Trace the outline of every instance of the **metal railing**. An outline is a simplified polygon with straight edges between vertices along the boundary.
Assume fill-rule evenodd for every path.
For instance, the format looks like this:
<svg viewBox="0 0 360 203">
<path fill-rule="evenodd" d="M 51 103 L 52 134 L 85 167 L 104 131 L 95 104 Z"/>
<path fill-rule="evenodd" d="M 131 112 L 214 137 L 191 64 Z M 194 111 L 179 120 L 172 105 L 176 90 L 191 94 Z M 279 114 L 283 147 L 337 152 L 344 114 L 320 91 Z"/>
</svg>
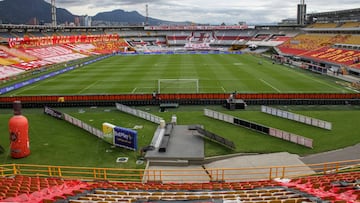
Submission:
<svg viewBox="0 0 360 203">
<path fill-rule="evenodd" d="M 210 182 L 212 181 L 227 182 L 256 181 L 261 180 L 270 180 L 276 178 L 292 178 L 304 176 L 330 174 L 344 172 L 360 171 L 360 159 L 352 160 L 305 165 L 277 166 L 242 168 L 212 168 L 190 169 L 131 169 L 109 168 L 78 167 L 68 166 L 33 165 L 29 164 L 8 164 L 0 165 L 0 176 L 5 177 L 10 177 L 18 175 L 48 177 L 60 177 L 65 179 L 96 180 L 118 181 L 137 182 Z"/>
</svg>

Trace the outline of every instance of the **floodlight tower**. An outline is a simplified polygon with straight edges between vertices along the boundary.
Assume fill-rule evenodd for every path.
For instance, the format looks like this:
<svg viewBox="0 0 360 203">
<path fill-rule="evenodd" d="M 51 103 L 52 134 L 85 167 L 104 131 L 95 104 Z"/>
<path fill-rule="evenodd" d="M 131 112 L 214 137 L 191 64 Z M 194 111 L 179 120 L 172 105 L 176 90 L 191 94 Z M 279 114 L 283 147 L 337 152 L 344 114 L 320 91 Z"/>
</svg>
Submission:
<svg viewBox="0 0 360 203">
<path fill-rule="evenodd" d="M 305 25 L 306 21 L 306 7 L 305 0 L 300 0 L 300 4 L 297 5 L 297 24 L 300 25 Z"/>
<path fill-rule="evenodd" d="M 146 4 L 146 16 L 145 25 L 148 25 L 148 14 L 149 16 L 148 8 L 148 4 Z"/>
<path fill-rule="evenodd" d="M 52 8 L 51 6 L 52 21 L 52 26 L 55 26 L 53 27 L 57 26 L 56 13 L 56 11 L 55 0 L 51 0 L 51 4 Z"/>
</svg>

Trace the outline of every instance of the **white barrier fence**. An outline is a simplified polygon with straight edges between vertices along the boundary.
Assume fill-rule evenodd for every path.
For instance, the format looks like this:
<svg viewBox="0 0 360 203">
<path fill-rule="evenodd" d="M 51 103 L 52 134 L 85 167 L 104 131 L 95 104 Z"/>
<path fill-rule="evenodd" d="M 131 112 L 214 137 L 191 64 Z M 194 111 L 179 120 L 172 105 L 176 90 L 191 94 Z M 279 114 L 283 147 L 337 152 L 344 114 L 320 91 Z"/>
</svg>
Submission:
<svg viewBox="0 0 360 203">
<path fill-rule="evenodd" d="M 212 118 L 223 121 L 229 123 L 234 124 L 234 117 L 230 115 L 229 115 L 219 112 L 207 109 L 204 109 L 204 115 L 209 117 Z"/>
<path fill-rule="evenodd" d="M 301 145 L 311 148 L 313 148 L 313 140 L 305 137 L 294 134 L 288 132 L 273 128 L 270 128 L 269 131 L 269 135 L 291 142 Z"/>
<path fill-rule="evenodd" d="M 152 114 L 139 110 L 135 109 L 119 103 L 116 103 L 116 108 L 121 111 L 127 113 L 141 118 L 152 122 L 158 124 L 160 124 L 160 121 L 163 120 L 162 118 Z"/>
<path fill-rule="evenodd" d="M 83 129 L 99 138 L 103 139 L 104 137 L 104 135 L 102 131 L 70 115 L 61 112 L 46 106 L 44 108 L 44 113 L 55 118 L 59 119 L 64 120 L 78 127 Z"/>
<path fill-rule="evenodd" d="M 98 137 L 99 138 L 103 139 L 104 137 L 103 132 L 100 130 L 80 120 L 65 113 L 63 113 L 64 117 L 64 120 L 78 127 L 83 129 L 92 134 Z"/>
<path fill-rule="evenodd" d="M 270 107 L 266 106 L 261 106 L 261 112 L 269 114 L 283 118 L 306 124 L 325 129 L 330 130 L 332 129 L 332 123 L 314 118 L 301 115 L 286 111 Z"/>
<path fill-rule="evenodd" d="M 246 120 L 245 120 L 229 115 L 219 112 L 207 109 L 204 109 L 204 115 L 208 117 L 223 121 L 229 123 L 236 125 L 240 125 L 240 126 L 254 130 L 258 132 L 267 134 L 290 142 L 304 146 L 309 148 L 313 148 L 313 141 L 312 139 L 301 136 L 284 131 L 277 129 L 269 127 Z"/>
</svg>

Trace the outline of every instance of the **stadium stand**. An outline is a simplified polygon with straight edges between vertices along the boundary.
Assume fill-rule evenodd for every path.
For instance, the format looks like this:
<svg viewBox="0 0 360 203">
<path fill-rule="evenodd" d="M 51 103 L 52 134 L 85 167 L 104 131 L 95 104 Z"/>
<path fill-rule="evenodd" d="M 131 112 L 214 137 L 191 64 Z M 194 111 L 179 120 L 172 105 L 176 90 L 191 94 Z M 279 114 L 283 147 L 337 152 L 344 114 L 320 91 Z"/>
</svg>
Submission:
<svg viewBox="0 0 360 203">
<path fill-rule="evenodd" d="M 360 35 L 352 35 L 348 36 L 342 43 L 344 44 L 357 45 L 359 45 L 360 43 Z"/>
<path fill-rule="evenodd" d="M 312 176 L 294 179 L 287 183 L 282 184 L 291 188 L 295 188 L 299 190 L 319 197 L 324 200 L 329 201 L 335 202 L 339 201 L 350 202 L 358 202 L 360 199 L 359 185 L 360 185 L 360 172 L 356 172 L 352 173 L 348 173 L 332 174 L 321 176 Z"/>
<path fill-rule="evenodd" d="M 14 177 L 1 177 L 0 198 L 0 202 L 7 202 L 11 201 L 20 202 L 55 202 L 59 200 L 72 203 L 89 202 L 103 203 L 120 202 L 165 201 L 191 201 L 198 200 L 202 201 L 209 200 L 229 200 L 245 202 L 283 203 L 300 202 L 318 202 L 325 201 L 334 203 L 347 202 L 358 202 L 360 198 L 359 186 L 360 182 L 360 172 L 349 172 L 347 173 L 332 174 L 317 176 L 310 176 L 295 178 L 291 180 L 283 179 L 252 181 L 236 182 L 216 182 L 194 183 L 172 183 L 150 182 L 146 183 L 136 182 L 94 181 L 69 180 L 53 177 L 31 177 L 18 175 Z"/>
<path fill-rule="evenodd" d="M 111 54 L 115 52 L 124 52 L 130 45 L 123 39 L 118 37 L 118 35 L 85 35 L 81 32 L 75 32 L 53 33 L 49 32 L 47 36 L 40 32 L 34 32 L 30 34 L 27 33 L 22 37 L 13 38 L 13 36 L 4 34 L 2 36 L 7 37 L 8 46 L 0 45 L 0 64 L 2 73 L 1 76 L 1 81 L 7 78 L 21 73 L 24 71 L 46 66 L 80 59 L 95 55 L 104 54 Z"/>
<path fill-rule="evenodd" d="M 0 80 L 6 80 L 10 77 L 15 76 L 24 72 L 25 71 L 17 68 L 16 68 L 8 66 L 1 66 L 0 64 Z"/>
<path fill-rule="evenodd" d="M 74 195 L 79 189 L 88 187 L 88 183 L 77 180 L 65 180 L 58 178 L 31 177 L 25 176 L 16 176 L 14 177 L 0 177 L 0 202 L 41 202 L 46 199 L 49 200 L 53 200 L 61 198 L 63 199 L 70 195 Z"/>
<path fill-rule="evenodd" d="M 222 30 L 220 31 L 209 31 L 203 32 L 199 31 L 195 32 L 185 31 L 173 31 L 171 34 L 167 33 L 166 38 L 169 46 L 170 45 L 176 46 L 185 45 L 190 39 L 193 41 L 204 41 L 205 37 L 212 45 L 221 46 L 229 46 L 233 44 L 244 44 L 252 37 L 255 32 L 256 31 L 238 31 L 228 30 L 224 31 Z"/>
<path fill-rule="evenodd" d="M 348 65 L 348 66 L 359 63 L 359 61 L 360 51 L 356 50 L 349 50 L 337 48 L 324 47 L 324 48 L 319 49 L 302 54 L 302 56 L 311 58 L 315 59 L 319 59 L 330 62 L 339 64 Z"/>
<path fill-rule="evenodd" d="M 344 23 L 339 27 L 344 28 L 353 28 L 360 27 L 360 23 L 358 22 L 346 22 Z"/>
<path fill-rule="evenodd" d="M 301 34 L 282 44 L 279 48 L 287 48 L 301 50 L 305 51 L 312 50 L 316 49 L 325 45 L 326 45 L 330 44 L 328 43 L 334 35 L 306 34 Z"/>
<path fill-rule="evenodd" d="M 315 23 L 307 27 L 310 28 L 334 28 L 338 27 L 339 24 L 335 23 Z"/>
<path fill-rule="evenodd" d="M 108 54 L 116 52 L 124 52 L 126 47 L 127 47 L 131 46 L 123 39 L 118 40 L 120 41 L 115 41 L 103 42 L 105 41 L 99 42 L 95 42 L 92 44 L 96 47 L 94 51 L 101 54 Z"/>
<path fill-rule="evenodd" d="M 360 36 L 356 35 L 347 35 L 321 34 L 301 34 L 287 41 L 281 45 L 277 47 L 280 51 L 285 53 L 297 55 L 301 55 L 306 53 L 309 51 L 311 51 L 319 49 L 326 47 L 330 47 L 336 44 L 358 44 L 360 40 Z"/>
<path fill-rule="evenodd" d="M 77 179 L 64 179 L 57 177 L 41 177 L 16 175 L 12 177 L 0 177 L 0 202 L 54 202 L 59 199 L 72 203 L 87 202 L 109 203 L 114 202 L 158 201 L 171 200 L 175 201 L 192 200 L 226 200 L 246 202 L 279 203 L 308 202 L 318 202 L 322 200 L 332 202 L 355 202 L 360 200 L 360 195 L 358 188 L 360 173 L 333 174 L 321 176 L 312 176 L 296 178 L 288 181 L 280 180 L 258 180 L 238 182 L 227 182 L 223 181 L 215 182 L 194 183 L 128 182 L 98 181 L 94 180 L 88 181 Z M 274 46 L 284 43 L 278 47 L 281 51 L 310 58 L 348 65 L 360 68 L 360 64 L 354 63 L 353 58 L 359 56 L 360 52 L 331 47 L 335 43 L 348 44 L 359 44 L 360 37 L 356 35 L 318 34 L 302 34 L 290 39 L 296 32 L 283 33 L 276 31 L 241 30 L 191 31 L 186 30 L 180 31 L 144 31 L 132 30 L 130 31 L 117 32 L 117 36 L 125 37 L 114 40 L 99 40 L 80 42 L 59 41 L 55 44 L 17 47 L 12 49 L 0 45 L 0 72 L 6 78 L 36 67 L 82 58 L 92 55 L 105 54 L 124 51 L 128 46 L 159 45 L 182 46 L 193 37 L 201 41 L 209 38 L 214 45 L 231 45 L 236 43 L 259 42 L 266 46 Z M 64 37 L 81 36 L 104 35 L 101 31 L 82 32 L 77 30 L 71 32 L 49 33 L 36 32 L 27 34 L 28 38 L 57 36 Z M 19 38 L 24 37 L 17 33 L 1 33 L 2 38 Z M 339 26 L 339 24 L 315 25 L 311 28 L 330 28 Z M 344 23 L 340 27 L 359 27 L 358 23 Z M 33 65 L 25 65 L 24 62 L 28 62 Z"/>
<path fill-rule="evenodd" d="M 9 65 L 14 63 L 13 62 L 18 63 L 19 62 L 26 62 L 31 61 L 39 59 L 35 57 L 25 53 L 17 49 L 12 49 L 8 47 L 0 45 L 1 57 L 4 59 L 12 61 Z M 2 65 L 4 65 L 3 63 Z"/>
</svg>

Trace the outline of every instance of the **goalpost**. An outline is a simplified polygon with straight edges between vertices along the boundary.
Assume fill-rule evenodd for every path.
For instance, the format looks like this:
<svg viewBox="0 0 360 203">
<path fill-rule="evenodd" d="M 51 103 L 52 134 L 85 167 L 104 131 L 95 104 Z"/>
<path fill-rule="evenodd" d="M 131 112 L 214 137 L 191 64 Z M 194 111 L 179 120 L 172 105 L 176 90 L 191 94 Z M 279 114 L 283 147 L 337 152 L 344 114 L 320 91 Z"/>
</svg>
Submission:
<svg viewBox="0 0 360 203">
<path fill-rule="evenodd" d="M 199 80 L 197 79 L 158 79 L 158 93 L 199 93 Z"/>
</svg>

